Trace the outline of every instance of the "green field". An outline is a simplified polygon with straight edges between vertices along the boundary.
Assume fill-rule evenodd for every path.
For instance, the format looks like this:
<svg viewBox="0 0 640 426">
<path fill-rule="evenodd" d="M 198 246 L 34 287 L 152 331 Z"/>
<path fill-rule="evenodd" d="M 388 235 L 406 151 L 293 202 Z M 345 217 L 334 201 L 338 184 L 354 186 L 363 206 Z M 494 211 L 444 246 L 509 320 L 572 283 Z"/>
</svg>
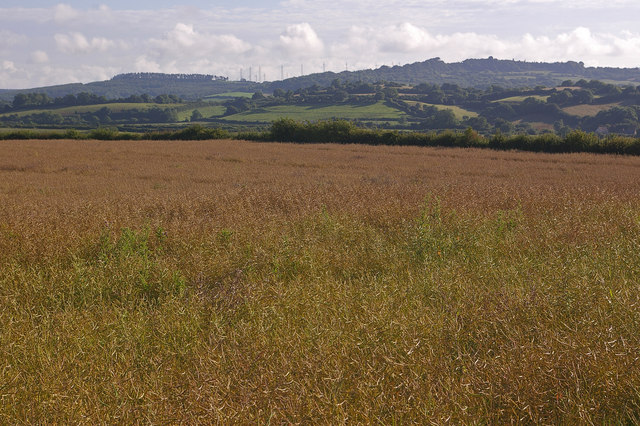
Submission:
<svg viewBox="0 0 640 426">
<path fill-rule="evenodd" d="M 135 109 L 140 110 L 146 110 L 154 107 L 167 108 L 171 107 L 176 108 L 183 106 L 185 104 L 170 104 L 148 103 L 104 103 L 106 104 L 86 105 L 74 106 L 58 108 L 49 108 L 31 109 L 24 111 L 0 114 L 0 117 L 9 116 L 14 114 L 20 117 L 35 114 L 47 112 L 56 113 L 66 116 L 77 114 L 90 113 L 95 112 L 105 107 L 109 108 L 113 112 L 118 112 Z"/>
<path fill-rule="evenodd" d="M 205 99 L 213 99 L 220 100 L 238 98 L 250 98 L 252 97 L 254 93 L 246 92 L 227 92 L 223 93 L 211 95 L 206 96 Z"/>
<path fill-rule="evenodd" d="M 194 110 L 198 110 L 202 114 L 204 118 L 208 118 L 220 116 L 225 113 L 226 107 L 219 105 L 214 105 L 210 106 L 205 106 L 193 108 L 190 108 L 178 111 L 178 121 L 185 121 L 190 118 Z"/>
<path fill-rule="evenodd" d="M 286 117 L 301 121 L 309 121 L 330 119 L 334 118 L 351 120 L 354 119 L 363 119 L 395 121 L 406 115 L 404 113 L 394 108 L 388 107 L 382 101 L 375 104 L 363 106 L 355 105 L 306 106 L 290 105 L 286 105 L 263 108 L 232 115 L 225 118 L 226 120 L 260 122 L 271 122 L 280 118 Z"/>
<path fill-rule="evenodd" d="M 465 117 L 478 117 L 478 113 L 455 106 L 437 104 L 433 104 L 421 102 L 413 101 L 406 101 L 407 104 L 414 105 L 431 106 L 435 107 L 440 110 L 451 110 L 455 115 L 458 120 L 462 119 Z"/>
</svg>

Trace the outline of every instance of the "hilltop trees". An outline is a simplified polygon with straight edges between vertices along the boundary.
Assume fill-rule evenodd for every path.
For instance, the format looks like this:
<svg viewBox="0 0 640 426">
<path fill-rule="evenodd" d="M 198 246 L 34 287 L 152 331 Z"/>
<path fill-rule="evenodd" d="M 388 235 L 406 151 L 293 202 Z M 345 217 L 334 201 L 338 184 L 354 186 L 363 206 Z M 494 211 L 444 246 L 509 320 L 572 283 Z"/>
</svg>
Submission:
<svg viewBox="0 0 640 426">
<path fill-rule="evenodd" d="M 18 109 L 25 108 L 48 105 L 48 104 L 52 103 L 52 99 L 47 95 L 43 93 L 20 93 L 15 96 L 12 105 L 14 109 Z"/>
</svg>

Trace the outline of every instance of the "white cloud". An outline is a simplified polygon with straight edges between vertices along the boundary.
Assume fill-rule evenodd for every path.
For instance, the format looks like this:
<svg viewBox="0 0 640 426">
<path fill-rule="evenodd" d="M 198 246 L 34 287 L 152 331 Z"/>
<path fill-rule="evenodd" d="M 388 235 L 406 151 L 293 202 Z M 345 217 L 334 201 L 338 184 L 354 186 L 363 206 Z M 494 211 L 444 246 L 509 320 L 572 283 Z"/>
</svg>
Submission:
<svg viewBox="0 0 640 426">
<path fill-rule="evenodd" d="M 564 61 L 568 60 L 581 61 L 588 65 L 597 66 L 629 66 L 636 67 L 640 65 L 635 58 L 640 58 L 640 35 L 626 32 L 617 35 L 606 33 L 595 33 L 584 27 L 580 27 L 570 32 L 558 34 L 554 37 L 542 36 L 536 37 L 530 34 L 524 35 L 521 40 L 509 49 L 515 58 L 543 61 Z"/>
<path fill-rule="evenodd" d="M 148 43 L 153 49 L 149 54 L 155 61 L 168 62 L 174 61 L 178 59 L 182 59 L 188 62 L 196 61 L 201 58 L 205 58 L 213 56 L 220 57 L 226 55 L 236 56 L 244 54 L 251 50 L 252 46 L 234 35 L 228 34 L 217 34 L 197 31 L 192 24 L 178 23 L 172 30 L 165 34 L 164 38 L 156 39 L 151 39 Z"/>
<path fill-rule="evenodd" d="M 149 59 L 147 56 L 144 55 L 136 58 L 134 65 L 134 71 L 139 72 L 160 72 L 163 70 L 158 63 Z"/>
<path fill-rule="evenodd" d="M 428 32 L 409 23 L 405 23 L 398 26 L 383 30 L 381 37 L 371 34 L 379 42 L 381 51 L 394 52 L 409 52 L 423 50 L 436 42 Z"/>
<path fill-rule="evenodd" d="M 29 39 L 24 35 L 20 34 L 7 30 L 0 30 L 0 49 L 6 49 L 15 47 L 24 44 Z"/>
<path fill-rule="evenodd" d="M 322 71 L 324 63 L 332 71 L 344 71 L 347 61 L 349 70 L 420 61 L 437 56 L 448 62 L 489 56 L 534 61 L 583 61 L 586 65 L 640 67 L 640 37 L 635 20 L 640 12 L 640 3 L 636 0 L 440 0 L 390 0 L 373 5 L 368 0 L 344 0 L 338 7 L 333 0 L 281 0 L 244 7 L 242 2 L 226 7 L 217 2 L 201 8 L 180 6 L 140 9 L 139 5 L 124 9 L 111 2 L 95 2 L 85 5 L 67 0 L 58 0 L 45 7 L 0 7 L 0 84 L 9 87 L 19 85 L 33 86 L 50 82 L 86 81 L 118 72 L 139 71 L 210 73 L 238 78 L 242 68 L 246 78 L 250 66 L 254 76 L 259 68 L 270 79 L 280 78 L 280 66 L 284 65 L 285 76 L 299 75 L 302 64 L 306 73 Z"/>
<path fill-rule="evenodd" d="M 63 34 L 56 34 L 54 37 L 58 49 L 64 53 L 74 54 L 81 53 L 87 53 L 95 51 L 103 52 L 117 45 L 114 41 L 102 37 L 89 39 L 81 33 L 75 32 L 67 35 Z"/>
<path fill-rule="evenodd" d="M 39 64 L 41 64 L 49 62 L 49 57 L 47 53 L 41 50 L 37 50 L 33 52 L 32 52 L 30 57 L 31 57 L 32 62 Z"/>
<path fill-rule="evenodd" d="M 193 25 L 189 25 L 181 23 L 178 23 L 173 30 L 168 33 L 167 39 L 171 42 L 175 43 L 179 47 L 190 47 L 194 45 L 197 41 L 200 36 L 196 34 Z"/>
<path fill-rule="evenodd" d="M 294 57 L 312 57 L 322 54 L 324 50 L 324 44 L 313 29 L 309 23 L 302 23 L 301 24 L 291 25 L 287 27 L 285 32 L 279 38 L 280 45 L 287 55 Z"/>
<path fill-rule="evenodd" d="M 616 35 L 608 33 L 596 33 L 585 27 L 580 27 L 568 32 L 564 32 L 551 36 L 537 36 L 526 34 L 518 38 L 502 38 L 496 35 L 472 32 L 445 34 L 432 34 L 424 28 L 408 23 L 378 28 L 368 27 L 352 27 L 345 41 L 333 44 L 330 49 L 332 56 L 350 58 L 350 62 L 358 63 L 362 66 L 373 66 L 373 61 L 386 63 L 413 62 L 435 57 L 440 57 L 449 62 L 460 61 L 468 58 L 494 56 L 499 58 L 535 61 L 583 61 L 586 65 L 601 66 L 617 66 L 636 67 L 640 65 L 640 34 L 625 32 Z"/>
<path fill-rule="evenodd" d="M 64 23 L 75 19 L 79 17 L 81 13 L 68 4 L 61 3 L 55 6 L 53 10 L 53 14 L 54 20 L 58 23 Z"/>
<path fill-rule="evenodd" d="M 17 69 L 14 62 L 13 61 L 9 61 L 5 60 L 2 63 L 2 70 L 8 72 L 12 73 L 17 71 Z"/>
</svg>

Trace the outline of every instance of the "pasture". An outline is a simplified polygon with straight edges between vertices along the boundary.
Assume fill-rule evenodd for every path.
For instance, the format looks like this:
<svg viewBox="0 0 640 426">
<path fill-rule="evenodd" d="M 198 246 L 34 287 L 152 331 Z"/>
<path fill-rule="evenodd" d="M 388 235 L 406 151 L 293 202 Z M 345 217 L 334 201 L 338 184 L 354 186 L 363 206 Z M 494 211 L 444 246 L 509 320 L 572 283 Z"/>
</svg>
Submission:
<svg viewBox="0 0 640 426">
<path fill-rule="evenodd" d="M 537 100 L 546 102 L 549 97 L 549 96 L 540 95 L 536 95 L 528 96 L 530 95 L 526 95 L 522 96 L 515 96 L 504 98 L 497 100 L 491 102 L 498 103 L 496 102 L 513 103 L 520 103 L 524 101 L 524 100 L 528 98 L 532 98 Z"/>
<path fill-rule="evenodd" d="M 148 110 L 155 107 L 164 109 L 181 107 L 185 104 L 169 104 L 147 103 L 136 103 L 116 102 L 114 103 L 110 103 L 91 105 L 84 105 L 64 107 L 54 108 L 50 108 L 30 109 L 25 111 L 21 111 L 13 113 L 8 113 L 0 114 L 0 117 L 12 115 L 23 116 L 47 112 L 57 113 L 63 116 L 68 116 L 72 115 L 97 112 L 103 108 L 108 108 L 114 112 L 120 112 L 132 110 Z"/>
<path fill-rule="evenodd" d="M 396 121 L 406 114 L 398 110 L 386 105 L 381 101 L 374 104 L 366 105 L 352 105 L 348 104 L 304 106 L 298 105 L 285 105 L 266 107 L 248 111 L 224 117 L 225 120 L 241 121 L 260 122 L 269 123 L 280 118 L 285 117 L 300 121 L 309 121 L 326 120 L 334 118 L 338 118 L 348 120 L 381 120 Z"/>
<path fill-rule="evenodd" d="M 636 423 L 640 421 L 640 256 L 640 158 L 584 154 L 539 154 L 483 150 L 352 145 L 304 145 L 234 141 L 30 141 L 0 141 L 0 423 L 340 423 L 561 423 Z"/>
<path fill-rule="evenodd" d="M 189 121 L 193 112 L 197 109 L 201 114 L 205 118 L 217 117 L 223 115 L 226 109 L 223 105 L 208 105 L 207 106 L 195 107 L 181 108 L 178 112 L 178 121 Z"/>
<path fill-rule="evenodd" d="M 410 105 L 418 105 L 423 106 L 434 107 L 440 110 L 451 110 L 455 115 L 456 119 L 461 120 L 470 117 L 477 117 L 480 115 L 473 111 L 468 110 L 457 106 L 449 105 L 434 104 L 415 101 L 404 101 Z"/>
</svg>

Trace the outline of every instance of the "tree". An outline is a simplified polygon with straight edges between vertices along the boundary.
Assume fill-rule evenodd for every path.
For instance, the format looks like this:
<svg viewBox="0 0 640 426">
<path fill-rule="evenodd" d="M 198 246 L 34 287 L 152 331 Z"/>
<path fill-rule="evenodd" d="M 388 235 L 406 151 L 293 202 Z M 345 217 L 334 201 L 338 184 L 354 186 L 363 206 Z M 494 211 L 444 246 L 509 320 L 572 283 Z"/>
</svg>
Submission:
<svg viewBox="0 0 640 426">
<path fill-rule="evenodd" d="M 27 94 L 19 93 L 14 96 L 13 105 L 12 103 L 13 108 L 24 108 L 36 106 L 42 106 L 47 105 L 52 103 L 52 99 L 44 93 L 29 93 Z"/>
<path fill-rule="evenodd" d="M 457 119 L 453 111 L 449 109 L 443 109 L 437 111 L 432 119 L 432 127 L 439 129 L 450 129 L 455 128 L 459 124 Z"/>
<path fill-rule="evenodd" d="M 575 103 L 580 104 L 590 104 L 592 103 L 594 99 L 594 95 L 592 91 L 588 89 L 583 89 L 581 90 L 573 91 L 573 98 Z"/>
<path fill-rule="evenodd" d="M 196 109 L 196 110 L 193 111 L 190 118 L 190 121 L 198 121 L 203 119 L 204 117 L 200 111 Z"/>
</svg>

